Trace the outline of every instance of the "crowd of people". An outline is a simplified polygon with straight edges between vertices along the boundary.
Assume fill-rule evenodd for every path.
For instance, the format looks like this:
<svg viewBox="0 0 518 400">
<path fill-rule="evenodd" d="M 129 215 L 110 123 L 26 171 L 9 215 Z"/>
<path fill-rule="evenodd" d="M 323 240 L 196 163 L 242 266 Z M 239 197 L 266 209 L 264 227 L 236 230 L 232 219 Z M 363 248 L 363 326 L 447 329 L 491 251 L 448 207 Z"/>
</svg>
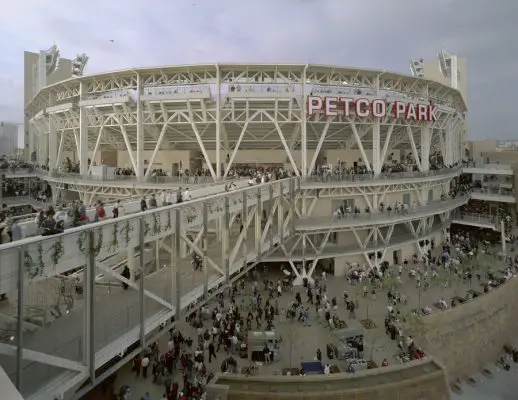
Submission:
<svg viewBox="0 0 518 400">
<path fill-rule="evenodd" d="M 471 279 L 480 282 L 484 294 L 495 289 L 518 272 L 518 257 L 503 265 L 503 271 L 484 270 L 477 263 L 478 253 L 488 253 L 493 246 L 482 242 L 468 231 L 455 231 L 439 246 L 432 242 L 427 242 L 427 249 L 423 255 L 415 254 L 412 260 L 405 259 L 394 265 L 384 262 L 377 268 L 356 266 L 354 280 L 351 271 L 347 275 L 348 282 L 343 284 L 343 294 L 328 291 L 328 271 L 323 270 L 311 281 L 305 280 L 303 286 L 295 287 L 289 277 L 287 284 L 273 273 L 270 265 L 264 266 L 264 273 L 254 268 L 247 278 L 242 278 L 220 294 L 215 301 L 204 305 L 186 317 L 189 327 L 171 329 L 166 345 L 154 343 L 133 361 L 132 368 L 136 378 L 147 380 L 151 386 L 163 387 L 163 399 L 204 399 L 204 388 L 216 372 L 250 375 L 258 373 L 252 361 L 260 361 L 266 365 L 276 362 L 280 354 L 279 346 L 287 339 L 281 335 L 264 341 L 262 355 L 251 356 L 249 333 L 254 331 L 269 332 L 282 331 L 281 326 L 287 324 L 297 324 L 302 327 L 314 325 L 325 326 L 332 330 L 340 329 L 343 309 L 347 310 L 348 319 L 356 319 L 358 307 L 364 307 L 366 301 L 385 302 L 387 311 L 384 321 L 384 331 L 394 341 L 397 357 L 402 362 L 419 359 L 427 355 L 407 328 L 412 318 L 457 306 L 483 294 L 469 288 Z M 401 291 L 410 284 L 423 291 L 431 290 L 432 286 L 453 287 L 455 281 L 463 282 L 467 294 L 446 298 L 442 288 L 432 304 L 422 304 L 419 309 L 408 311 L 407 298 Z M 348 342 L 355 360 L 363 355 L 363 341 L 355 343 Z M 315 358 L 325 366 L 322 373 L 330 374 L 332 369 L 328 363 L 324 363 L 321 348 L 315 348 Z M 128 381 L 119 390 L 120 399 L 129 398 L 132 383 Z M 386 367 L 391 363 L 390 358 L 384 358 L 379 366 Z M 352 360 L 345 371 L 353 373 L 355 368 Z M 386 300 L 375 296 L 386 292 Z M 148 392 L 143 398 L 155 400 Z M 301 368 L 298 373 L 303 376 L 307 373 Z"/>
<path fill-rule="evenodd" d="M 324 158 L 322 164 L 315 167 L 312 175 L 321 180 L 338 179 L 338 180 L 349 179 L 353 179 L 357 176 L 364 177 L 368 177 L 373 175 L 373 170 L 366 167 L 361 161 L 355 162 L 352 165 L 339 159 L 332 165 L 328 163 L 327 158 Z M 415 172 L 419 171 L 417 164 L 411 155 L 407 155 L 404 159 L 400 160 L 394 159 L 394 154 L 389 154 L 386 162 L 382 165 L 381 170 L 382 175 L 395 174 L 393 173 Z M 444 165 L 442 157 L 439 153 L 435 153 L 430 156 L 429 163 L 429 170 L 432 171 L 457 167 L 457 163 L 451 166 Z"/>
</svg>

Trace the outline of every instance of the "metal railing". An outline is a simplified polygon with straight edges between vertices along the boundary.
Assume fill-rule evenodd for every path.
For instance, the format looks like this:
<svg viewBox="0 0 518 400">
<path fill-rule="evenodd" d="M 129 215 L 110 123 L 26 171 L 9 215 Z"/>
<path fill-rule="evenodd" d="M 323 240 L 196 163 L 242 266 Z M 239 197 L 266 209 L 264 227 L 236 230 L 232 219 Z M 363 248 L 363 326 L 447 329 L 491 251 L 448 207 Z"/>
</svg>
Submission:
<svg viewBox="0 0 518 400">
<path fill-rule="evenodd" d="M 418 178 L 423 177 L 428 177 L 452 173 L 458 172 L 462 169 L 459 167 L 455 168 L 445 168 L 438 170 L 431 170 L 426 172 L 414 171 L 395 172 L 387 173 L 382 173 L 376 178 L 372 173 L 358 174 L 337 174 L 331 173 L 325 174 L 313 175 L 307 178 L 307 181 L 324 183 L 329 182 L 357 182 L 381 180 L 392 179 Z"/>
<path fill-rule="evenodd" d="M 461 213 L 456 213 L 453 215 L 453 219 L 459 220 L 463 220 L 476 222 L 480 222 L 484 223 L 497 225 L 499 223 L 499 219 L 498 217 L 487 214 L 469 213 L 463 212 L 459 212 Z"/>
<path fill-rule="evenodd" d="M 479 159 L 479 160 L 470 161 L 466 163 L 465 167 L 468 168 L 473 168 L 490 169 L 501 170 L 510 169 L 513 167 L 509 164 L 502 164 L 498 162 L 488 162 Z"/>
<path fill-rule="evenodd" d="M 502 188 L 488 187 L 490 188 L 472 188 L 472 192 L 482 194 L 493 195 L 510 196 L 514 196 L 514 192 L 512 189 Z"/>
</svg>

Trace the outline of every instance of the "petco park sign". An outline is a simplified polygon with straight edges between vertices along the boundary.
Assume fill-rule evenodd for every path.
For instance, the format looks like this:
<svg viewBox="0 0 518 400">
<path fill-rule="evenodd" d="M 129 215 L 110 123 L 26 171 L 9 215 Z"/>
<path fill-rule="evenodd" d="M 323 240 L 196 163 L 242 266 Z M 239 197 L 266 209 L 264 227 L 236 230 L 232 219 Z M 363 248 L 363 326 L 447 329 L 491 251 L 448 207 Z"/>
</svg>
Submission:
<svg viewBox="0 0 518 400">
<path fill-rule="evenodd" d="M 437 106 L 411 103 L 397 102 L 389 103 L 379 99 L 371 100 L 359 98 L 355 99 L 344 97 L 329 97 L 307 96 L 307 114 L 311 116 L 320 110 L 326 116 L 331 116 L 342 115 L 349 116 L 354 113 L 357 117 L 371 117 L 384 118 L 390 111 L 394 119 L 398 119 L 433 122 L 437 120 Z"/>
</svg>

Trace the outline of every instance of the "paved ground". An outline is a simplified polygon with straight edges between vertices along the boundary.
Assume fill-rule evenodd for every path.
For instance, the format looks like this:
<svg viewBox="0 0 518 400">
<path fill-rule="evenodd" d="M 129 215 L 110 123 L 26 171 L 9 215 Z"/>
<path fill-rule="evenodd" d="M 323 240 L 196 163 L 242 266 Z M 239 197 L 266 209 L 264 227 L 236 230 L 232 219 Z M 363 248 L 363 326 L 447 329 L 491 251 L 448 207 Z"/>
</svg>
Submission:
<svg viewBox="0 0 518 400">
<path fill-rule="evenodd" d="M 384 319 L 387 313 L 387 290 L 378 290 L 374 299 L 370 296 L 364 298 L 362 294 L 363 285 L 352 286 L 343 278 L 328 277 L 328 292 L 330 298 L 336 296 L 339 301 L 338 315 L 348 323 L 350 327 L 360 327 L 358 320 L 369 318 L 376 324 L 378 328 L 367 331 L 365 342 L 366 347 L 365 358 L 372 358 L 379 365 L 385 357 L 390 364 L 399 363 L 395 356 L 399 353 L 396 342 L 391 340 L 384 332 Z M 324 363 L 336 364 L 344 369 L 344 362 L 335 360 L 328 360 L 325 349 L 328 342 L 336 342 L 335 337 L 325 323 L 319 320 L 312 306 L 310 315 L 311 326 L 306 327 L 297 322 L 281 321 L 277 318 L 276 328 L 283 339 L 280 351 L 280 359 L 268 366 L 263 365 L 259 367 L 259 374 L 276 374 L 286 367 L 299 367 L 301 361 L 309 361 L 315 358 L 317 348 L 321 349 Z M 443 298 L 449 303 L 452 297 L 456 295 L 463 296 L 470 287 L 470 283 L 464 283 L 457 280 L 452 280 L 448 289 L 441 285 L 434 285 L 420 295 L 414 281 L 404 272 L 400 291 L 407 297 L 408 303 L 399 307 L 402 314 L 407 313 L 419 305 L 432 307 L 433 312 L 440 312 L 433 304 Z M 119 373 L 116 383 L 116 389 L 123 384 L 130 384 L 134 398 L 139 399 L 148 390 L 153 399 L 160 399 L 163 393 L 163 387 L 152 384 L 150 379 L 136 378 L 131 371 L 131 367 L 128 363 Z M 345 289 L 351 297 L 358 295 L 359 308 L 356 314 L 356 320 L 349 320 L 343 305 L 342 294 Z M 211 363 L 208 369 L 215 372 L 219 371 L 220 364 L 225 356 L 221 351 L 218 355 L 218 360 Z M 280 307 L 285 307 L 294 298 L 295 292 L 284 294 L 280 299 Z M 276 266 L 273 271 L 268 271 L 268 276 L 274 279 L 280 276 Z M 193 329 L 184 325 L 180 328 L 195 338 Z M 165 349 L 167 338 L 162 338 L 160 345 L 161 351 Z M 238 359 L 239 367 L 248 365 L 247 360 Z M 482 256 L 483 262 L 492 262 L 494 258 L 487 259 Z M 300 290 L 303 300 L 306 301 L 305 291 Z M 206 328 L 211 325 L 207 321 Z M 478 285 L 474 280 L 473 286 Z"/>
</svg>

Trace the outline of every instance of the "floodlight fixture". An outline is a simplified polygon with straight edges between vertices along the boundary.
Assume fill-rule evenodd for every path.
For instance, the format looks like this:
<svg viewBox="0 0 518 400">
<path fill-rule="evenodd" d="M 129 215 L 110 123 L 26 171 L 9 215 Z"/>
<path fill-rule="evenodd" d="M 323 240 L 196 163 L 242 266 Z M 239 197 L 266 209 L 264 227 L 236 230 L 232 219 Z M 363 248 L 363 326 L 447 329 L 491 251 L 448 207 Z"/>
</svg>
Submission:
<svg viewBox="0 0 518 400">
<path fill-rule="evenodd" d="M 78 54 L 74 60 L 72 60 L 72 75 L 76 77 L 82 76 L 85 68 L 88 62 L 89 58 L 86 53 L 81 53 L 83 54 Z"/>
<path fill-rule="evenodd" d="M 46 70 L 46 74 L 47 76 L 52 74 L 53 73 L 58 69 L 60 60 L 60 51 L 56 44 L 55 44 L 47 50 L 45 52 L 44 50 L 46 61 L 45 59 Z"/>
</svg>

